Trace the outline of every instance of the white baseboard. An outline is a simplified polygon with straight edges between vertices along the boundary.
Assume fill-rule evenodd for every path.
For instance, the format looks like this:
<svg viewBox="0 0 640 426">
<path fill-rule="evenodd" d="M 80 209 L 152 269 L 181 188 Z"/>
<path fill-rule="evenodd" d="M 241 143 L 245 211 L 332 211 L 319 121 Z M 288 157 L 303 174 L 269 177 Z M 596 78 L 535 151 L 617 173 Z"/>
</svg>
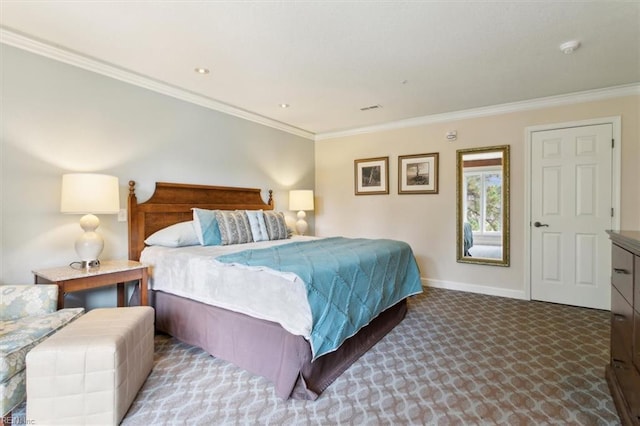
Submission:
<svg viewBox="0 0 640 426">
<path fill-rule="evenodd" d="M 525 300 L 531 300 L 525 293 L 524 290 L 514 290 L 481 285 L 448 281 L 424 278 L 420 279 L 424 287 L 430 287 L 469 292 L 494 296 Z"/>
</svg>

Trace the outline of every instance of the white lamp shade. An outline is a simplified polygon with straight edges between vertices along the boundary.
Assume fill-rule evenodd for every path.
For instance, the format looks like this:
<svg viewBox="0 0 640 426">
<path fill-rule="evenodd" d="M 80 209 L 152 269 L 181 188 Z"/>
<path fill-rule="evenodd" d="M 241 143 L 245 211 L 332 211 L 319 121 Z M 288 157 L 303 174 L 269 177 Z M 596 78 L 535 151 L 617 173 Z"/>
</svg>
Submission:
<svg viewBox="0 0 640 426">
<path fill-rule="evenodd" d="M 289 193 L 289 209 L 293 211 L 310 211 L 314 210 L 314 196 L 312 190 L 291 190 Z"/>
<path fill-rule="evenodd" d="M 114 214 L 119 212 L 119 185 L 117 177 L 100 174 L 74 173 L 72 174 L 64 174 L 62 180 L 61 207 L 61 212 L 66 213 L 84 214 L 88 213 L 99 214 Z"/>
<path fill-rule="evenodd" d="M 101 221 L 93 214 L 114 214 L 119 212 L 119 185 L 117 177 L 99 174 L 79 173 L 63 174 L 61 197 L 61 213 L 85 214 L 80 221 L 80 225 L 85 232 L 75 241 L 75 249 L 81 261 L 81 268 L 88 268 L 99 265 L 98 257 L 102 251 L 104 246 L 103 238 L 96 231 Z"/>
</svg>

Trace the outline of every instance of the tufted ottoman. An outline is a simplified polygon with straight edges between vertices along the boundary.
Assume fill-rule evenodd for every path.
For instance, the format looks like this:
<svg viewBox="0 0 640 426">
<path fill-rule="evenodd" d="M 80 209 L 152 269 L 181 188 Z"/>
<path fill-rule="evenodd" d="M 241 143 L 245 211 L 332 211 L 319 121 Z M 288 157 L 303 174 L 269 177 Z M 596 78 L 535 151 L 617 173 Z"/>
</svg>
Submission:
<svg viewBox="0 0 640 426">
<path fill-rule="evenodd" d="M 27 409 L 26 418 L 38 425 L 53 424 L 118 424 L 123 418 L 152 368 L 154 347 L 154 308 L 143 306 L 120 308 L 96 309 L 89 312 L 30 351 L 26 358 L 27 384 Z"/>
</svg>

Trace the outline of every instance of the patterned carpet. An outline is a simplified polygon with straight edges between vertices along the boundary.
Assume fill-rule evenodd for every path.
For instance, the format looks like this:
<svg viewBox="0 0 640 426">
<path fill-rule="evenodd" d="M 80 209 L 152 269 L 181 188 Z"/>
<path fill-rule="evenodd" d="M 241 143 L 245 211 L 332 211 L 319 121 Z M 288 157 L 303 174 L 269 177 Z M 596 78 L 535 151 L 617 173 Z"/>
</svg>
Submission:
<svg viewBox="0 0 640 426">
<path fill-rule="evenodd" d="M 212 425 L 226 424 L 317 425 L 349 424 L 356 425 L 452 425 L 485 424 L 533 425 L 545 424 L 606 425 L 619 423 L 603 374 L 609 351 L 609 312 L 429 288 L 425 294 L 412 298 L 406 319 L 332 384 L 317 401 L 281 400 L 274 396 L 273 388 L 267 381 L 207 355 L 202 350 L 186 345 L 166 336 L 157 336 L 154 369 L 123 421 L 123 425 L 201 424 Z M 24 408 L 14 414 L 24 416 Z"/>
</svg>

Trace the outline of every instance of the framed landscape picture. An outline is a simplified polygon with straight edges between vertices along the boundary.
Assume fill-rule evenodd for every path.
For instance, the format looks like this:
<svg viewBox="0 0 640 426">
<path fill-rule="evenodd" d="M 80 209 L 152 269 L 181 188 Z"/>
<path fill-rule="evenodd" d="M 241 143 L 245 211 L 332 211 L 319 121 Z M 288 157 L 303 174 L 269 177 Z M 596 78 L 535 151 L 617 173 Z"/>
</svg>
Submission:
<svg viewBox="0 0 640 426">
<path fill-rule="evenodd" d="M 364 195 L 385 194 L 389 194 L 388 181 L 389 183 L 388 170 L 388 157 L 373 158 L 354 160 L 355 188 L 355 195 Z"/>
<path fill-rule="evenodd" d="M 422 154 L 399 156 L 398 161 L 399 176 L 398 181 L 398 194 L 438 194 L 438 163 L 439 153 L 430 153 L 428 154 Z"/>
</svg>

